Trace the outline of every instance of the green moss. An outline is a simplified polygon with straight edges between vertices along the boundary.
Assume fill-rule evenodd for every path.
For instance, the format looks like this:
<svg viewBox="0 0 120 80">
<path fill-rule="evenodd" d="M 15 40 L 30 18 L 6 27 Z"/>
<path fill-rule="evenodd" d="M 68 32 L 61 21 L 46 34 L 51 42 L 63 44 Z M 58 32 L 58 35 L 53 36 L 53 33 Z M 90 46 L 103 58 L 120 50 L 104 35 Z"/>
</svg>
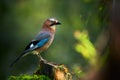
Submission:
<svg viewBox="0 0 120 80">
<path fill-rule="evenodd" d="M 43 75 L 38 75 L 40 76 L 36 75 L 31 75 L 23 74 L 25 75 L 15 76 L 10 76 L 8 80 L 51 80 L 49 78 Z"/>
</svg>

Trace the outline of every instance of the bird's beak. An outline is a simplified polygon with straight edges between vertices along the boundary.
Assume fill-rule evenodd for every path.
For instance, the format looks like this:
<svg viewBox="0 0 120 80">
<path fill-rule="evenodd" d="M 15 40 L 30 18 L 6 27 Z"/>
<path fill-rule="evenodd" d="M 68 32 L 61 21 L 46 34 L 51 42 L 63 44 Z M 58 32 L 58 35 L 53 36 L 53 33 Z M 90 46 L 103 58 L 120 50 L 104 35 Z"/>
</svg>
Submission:
<svg viewBox="0 0 120 80">
<path fill-rule="evenodd" d="M 59 22 L 54 23 L 57 25 L 61 25 L 61 23 Z"/>
</svg>

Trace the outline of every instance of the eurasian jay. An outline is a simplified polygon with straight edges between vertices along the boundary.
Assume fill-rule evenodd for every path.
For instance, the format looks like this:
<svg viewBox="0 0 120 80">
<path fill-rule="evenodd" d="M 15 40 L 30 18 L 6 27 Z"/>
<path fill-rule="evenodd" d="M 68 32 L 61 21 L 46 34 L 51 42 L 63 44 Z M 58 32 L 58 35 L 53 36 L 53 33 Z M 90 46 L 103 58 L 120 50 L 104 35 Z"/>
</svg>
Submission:
<svg viewBox="0 0 120 80">
<path fill-rule="evenodd" d="M 40 53 L 44 51 L 50 46 L 53 41 L 55 33 L 56 27 L 54 26 L 59 25 L 62 23 L 58 22 L 59 21 L 53 18 L 49 18 L 51 19 L 47 19 L 44 23 L 42 27 L 42 29 L 34 39 L 28 44 L 23 52 L 24 53 L 21 53 L 17 59 L 10 65 L 12 67 L 14 63 L 15 63 L 20 59 L 26 55 L 30 53 L 28 52 L 31 52 L 32 50 L 32 52 L 40 57 L 40 59 L 44 59 L 40 56 Z"/>
</svg>

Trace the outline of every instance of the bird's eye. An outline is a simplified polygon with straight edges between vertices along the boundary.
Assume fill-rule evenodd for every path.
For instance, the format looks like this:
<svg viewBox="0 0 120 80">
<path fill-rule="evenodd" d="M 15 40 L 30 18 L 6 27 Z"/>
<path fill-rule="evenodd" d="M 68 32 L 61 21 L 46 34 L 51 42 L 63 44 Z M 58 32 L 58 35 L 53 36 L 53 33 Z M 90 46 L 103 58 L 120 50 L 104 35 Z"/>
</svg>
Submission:
<svg viewBox="0 0 120 80">
<path fill-rule="evenodd" d="M 52 26 L 56 23 L 54 21 L 50 21 L 50 26 Z"/>
<path fill-rule="evenodd" d="M 52 23 L 55 21 L 50 21 Z"/>
</svg>

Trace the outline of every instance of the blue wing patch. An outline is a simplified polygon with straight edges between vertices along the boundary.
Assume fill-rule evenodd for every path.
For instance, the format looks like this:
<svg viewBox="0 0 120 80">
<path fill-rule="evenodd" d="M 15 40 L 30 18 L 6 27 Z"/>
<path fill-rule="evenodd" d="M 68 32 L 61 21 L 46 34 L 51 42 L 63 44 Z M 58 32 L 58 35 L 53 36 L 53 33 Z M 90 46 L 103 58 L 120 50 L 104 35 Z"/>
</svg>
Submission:
<svg viewBox="0 0 120 80">
<path fill-rule="evenodd" d="M 26 47 L 25 51 L 28 50 L 26 51 L 30 51 L 41 47 L 45 45 L 45 42 L 46 44 L 49 40 L 49 38 L 45 38 L 39 41 L 36 41 L 32 42 Z"/>
<path fill-rule="evenodd" d="M 44 38 L 46 39 L 43 39 L 36 44 L 37 47 L 41 47 L 44 46 L 45 43 L 48 42 L 49 38 Z"/>
</svg>

